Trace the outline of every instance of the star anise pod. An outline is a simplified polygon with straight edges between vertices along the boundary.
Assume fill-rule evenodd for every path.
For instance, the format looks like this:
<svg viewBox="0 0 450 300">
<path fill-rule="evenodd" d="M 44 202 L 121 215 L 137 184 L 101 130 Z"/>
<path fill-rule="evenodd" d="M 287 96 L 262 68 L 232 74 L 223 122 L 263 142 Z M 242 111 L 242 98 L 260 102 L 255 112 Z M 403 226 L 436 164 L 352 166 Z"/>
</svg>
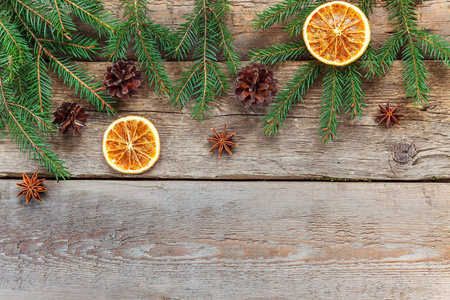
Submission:
<svg viewBox="0 0 450 300">
<path fill-rule="evenodd" d="M 45 178 L 38 180 L 37 177 L 38 172 L 36 171 L 30 179 L 25 173 L 22 173 L 24 183 L 17 183 L 17 186 L 21 187 L 23 190 L 17 194 L 17 197 L 26 194 L 26 203 L 28 203 L 31 199 L 32 198 L 39 202 L 41 202 L 41 198 L 39 194 L 39 193 L 47 191 L 47 189 L 46 188 L 42 186 L 42 184 L 45 180 Z"/>
<path fill-rule="evenodd" d="M 380 122 L 377 124 L 379 125 L 385 121 L 386 122 L 386 126 L 388 129 L 391 122 L 392 122 L 396 124 L 401 125 L 397 118 L 405 115 L 401 114 L 394 113 L 396 109 L 397 109 L 399 105 L 394 106 L 396 107 L 391 108 L 390 103 L 388 102 L 385 108 L 380 105 L 379 106 L 382 112 L 381 114 L 376 115 L 376 117 L 381 118 Z"/>
<path fill-rule="evenodd" d="M 224 149 L 225 149 L 228 154 L 232 155 L 232 153 L 230 149 L 231 146 L 237 146 L 239 145 L 231 141 L 232 137 L 236 134 L 235 133 L 229 134 L 231 135 L 226 136 L 226 124 L 224 124 L 222 133 L 220 135 L 213 127 L 212 130 L 215 136 L 215 138 L 207 138 L 207 140 L 215 144 L 209 151 L 210 152 L 211 152 L 216 149 L 219 148 L 219 160 L 222 156 L 222 153 Z"/>
</svg>

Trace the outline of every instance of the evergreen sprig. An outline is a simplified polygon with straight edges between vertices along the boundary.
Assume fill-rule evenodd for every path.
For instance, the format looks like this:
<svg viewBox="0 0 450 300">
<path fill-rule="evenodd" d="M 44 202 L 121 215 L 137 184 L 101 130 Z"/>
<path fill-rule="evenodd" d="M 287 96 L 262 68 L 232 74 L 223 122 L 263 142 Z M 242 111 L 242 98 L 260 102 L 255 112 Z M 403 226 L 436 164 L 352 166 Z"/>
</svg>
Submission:
<svg viewBox="0 0 450 300">
<path fill-rule="evenodd" d="M 178 43 L 174 45 L 172 52 L 173 56 L 179 59 L 184 59 L 194 49 L 193 57 L 196 61 L 189 69 L 183 72 L 181 78 L 177 81 L 171 101 L 172 104 L 181 107 L 185 107 L 189 102 L 193 103 L 192 114 L 193 118 L 203 120 L 205 112 L 211 116 L 211 108 L 209 104 L 214 98 L 228 90 L 229 86 L 226 75 L 222 72 L 218 63 L 218 55 L 221 51 L 226 60 L 229 73 L 233 76 L 237 73 L 241 64 L 237 53 L 232 43 L 234 40 L 227 26 L 226 22 L 229 17 L 231 3 L 227 0 L 199 0 L 195 3 L 194 12 L 186 16 L 186 22 L 180 25 L 176 33 Z"/>
<path fill-rule="evenodd" d="M 23 152 L 46 167 L 51 175 L 57 179 L 70 177 L 62 161 L 50 148 L 49 140 L 56 128 L 53 124 L 52 107 L 51 80 L 48 72 L 51 71 L 61 77 L 68 86 L 74 89 L 75 93 L 84 98 L 99 110 L 109 114 L 114 113 L 113 100 L 101 87 L 95 76 L 71 59 L 76 58 L 91 59 L 98 51 L 96 40 L 76 34 L 76 25 L 70 16 L 74 15 L 98 31 L 101 36 L 108 36 L 114 33 L 115 22 L 110 14 L 102 10 L 102 5 L 96 1 L 82 0 L 50 0 L 46 1 L 24 0 L 5 0 L 0 3 L 0 131 L 7 129 L 9 134 Z"/>
<path fill-rule="evenodd" d="M 388 71 L 400 52 L 403 59 L 403 73 L 406 97 L 411 98 L 415 105 L 425 105 L 428 101 L 430 92 L 427 80 L 428 73 L 424 60 L 425 52 L 434 59 L 442 62 L 445 67 L 450 67 L 450 44 L 441 36 L 429 33 L 417 25 L 417 15 L 415 11 L 415 3 L 411 0 L 387 0 L 387 8 L 395 31 L 381 48 L 378 54 L 371 43 L 359 60 L 345 67 L 338 68 L 334 67 L 324 68 L 322 103 L 319 131 L 320 136 L 325 142 L 337 136 L 337 119 L 344 109 L 345 113 L 350 113 L 351 117 L 362 116 L 362 109 L 365 105 L 361 77 L 363 72 L 366 79 L 371 80 L 376 76 L 384 76 Z M 308 15 L 318 6 L 322 4 L 324 0 L 285 0 L 268 8 L 258 15 L 254 25 L 256 29 L 265 30 L 276 24 L 288 21 L 284 27 L 284 31 L 294 37 L 301 36 L 304 23 Z M 306 81 L 310 86 L 318 76 L 315 72 L 307 72 L 309 65 L 300 67 L 299 71 L 276 97 L 270 107 L 263 124 L 263 130 L 267 135 L 277 134 L 293 104 L 298 100 L 303 100 L 304 90 L 300 93 L 296 92 L 296 87 L 303 87 Z M 304 57 L 308 53 L 301 39 L 294 42 L 272 46 L 251 52 L 252 60 L 270 64 L 275 64 Z M 359 0 L 358 5 L 368 17 L 376 4 L 376 0 Z M 295 92 L 289 94 L 290 89 Z"/>
<path fill-rule="evenodd" d="M 172 87 L 172 83 L 166 70 L 159 46 L 164 50 L 168 50 L 173 41 L 173 38 L 170 30 L 154 22 L 149 16 L 151 14 L 148 8 L 149 2 L 146 0 L 123 0 L 122 5 L 124 9 L 124 17 L 126 20 L 117 29 L 117 33 L 111 36 L 108 43 L 106 54 L 114 61 L 126 59 L 126 52 L 130 42 L 133 42 L 133 48 L 141 67 L 145 69 L 145 72 L 149 78 L 150 84 L 155 87 L 155 92 L 158 94 L 164 93 L 169 98 Z"/>
<path fill-rule="evenodd" d="M 435 60 L 442 61 L 443 65 L 448 68 L 450 60 L 450 44 L 441 36 L 428 33 L 425 28 L 420 28 L 417 23 L 416 3 L 411 0 L 387 0 L 387 7 L 389 14 L 389 19 L 394 27 L 394 33 L 381 48 L 379 56 L 379 60 L 380 70 L 383 75 L 387 73 L 400 51 L 403 62 L 403 74 L 406 97 L 412 101 L 414 106 L 424 105 L 428 103 L 429 99 L 430 91 L 427 78 L 429 74 L 424 61 L 424 53 L 428 53 Z"/>
<path fill-rule="evenodd" d="M 369 45 L 368 49 L 359 60 L 345 67 L 324 66 L 321 62 L 314 60 L 300 67 L 296 74 L 278 94 L 271 104 L 262 124 L 263 130 L 268 136 L 278 134 L 280 126 L 284 126 L 284 122 L 289 112 L 298 101 L 303 101 L 303 96 L 323 70 L 325 74 L 322 84 L 322 106 L 320 110 L 319 135 L 324 142 L 334 139 L 337 135 L 338 117 L 344 112 L 350 114 L 351 118 L 362 115 L 362 109 L 365 105 L 361 79 L 363 76 L 359 70 L 366 70 L 365 77 L 371 80 L 376 75 L 380 74 L 377 54 L 373 46 Z M 250 53 L 251 60 L 273 65 L 290 60 L 294 60 L 304 57 L 309 57 L 309 53 L 301 36 L 305 20 L 314 9 L 326 1 L 320 0 L 285 0 L 263 11 L 258 17 L 254 24 L 254 28 L 265 30 L 274 25 L 289 20 L 283 30 L 294 37 L 300 37 L 296 41 L 255 50 Z M 371 11 L 375 0 L 361 0 L 359 4 L 364 5 L 366 11 Z"/>
</svg>

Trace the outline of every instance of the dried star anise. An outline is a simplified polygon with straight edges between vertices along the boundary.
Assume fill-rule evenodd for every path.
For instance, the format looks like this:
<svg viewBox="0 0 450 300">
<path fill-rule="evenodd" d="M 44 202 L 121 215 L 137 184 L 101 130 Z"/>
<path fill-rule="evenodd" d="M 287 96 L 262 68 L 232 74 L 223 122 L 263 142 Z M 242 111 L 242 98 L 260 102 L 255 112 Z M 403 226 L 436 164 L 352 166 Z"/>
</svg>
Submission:
<svg viewBox="0 0 450 300">
<path fill-rule="evenodd" d="M 383 108 L 380 104 L 379 106 L 382 112 L 381 114 L 376 115 L 376 117 L 381 118 L 382 118 L 378 124 L 379 125 L 385 121 L 386 122 L 386 126 L 388 129 L 391 122 L 391 121 L 396 124 L 400 125 L 400 123 L 397 118 L 400 117 L 405 116 L 402 114 L 398 114 L 394 113 L 396 109 L 397 109 L 399 105 L 397 105 L 391 109 L 389 101 L 386 106 L 386 108 Z"/>
<path fill-rule="evenodd" d="M 42 186 L 42 184 L 45 180 L 45 178 L 38 180 L 37 177 L 38 172 L 36 171 L 30 179 L 25 173 L 22 173 L 24 183 L 17 183 L 17 186 L 21 187 L 23 190 L 17 194 L 17 197 L 26 194 L 26 203 L 27 203 L 31 200 L 32 196 L 36 201 L 41 202 L 41 198 L 39 194 L 39 193 L 47 191 L 47 189 L 46 188 Z"/>
<path fill-rule="evenodd" d="M 213 127 L 212 130 L 215 136 L 215 138 L 207 138 L 207 140 L 216 144 L 208 151 L 211 152 L 216 149 L 219 148 L 219 160 L 222 156 L 222 153 L 224 149 L 225 149 L 228 154 L 232 155 L 232 153 L 230 149 L 231 146 L 237 146 L 239 145 L 231 141 L 232 137 L 236 134 L 235 133 L 229 134 L 231 135 L 226 136 L 226 124 L 224 124 L 223 129 L 221 136 Z"/>
</svg>

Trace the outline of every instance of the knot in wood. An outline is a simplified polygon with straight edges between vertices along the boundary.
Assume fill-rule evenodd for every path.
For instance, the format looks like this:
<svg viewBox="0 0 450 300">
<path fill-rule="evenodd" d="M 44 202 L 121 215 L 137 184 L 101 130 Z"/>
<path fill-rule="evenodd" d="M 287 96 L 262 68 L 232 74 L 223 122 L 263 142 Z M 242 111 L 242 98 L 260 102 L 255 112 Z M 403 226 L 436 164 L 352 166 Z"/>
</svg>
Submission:
<svg viewBox="0 0 450 300">
<path fill-rule="evenodd" d="M 392 152 L 393 160 L 400 164 L 406 164 L 412 160 L 416 153 L 415 145 L 412 142 L 402 141 L 394 145 Z"/>
</svg>

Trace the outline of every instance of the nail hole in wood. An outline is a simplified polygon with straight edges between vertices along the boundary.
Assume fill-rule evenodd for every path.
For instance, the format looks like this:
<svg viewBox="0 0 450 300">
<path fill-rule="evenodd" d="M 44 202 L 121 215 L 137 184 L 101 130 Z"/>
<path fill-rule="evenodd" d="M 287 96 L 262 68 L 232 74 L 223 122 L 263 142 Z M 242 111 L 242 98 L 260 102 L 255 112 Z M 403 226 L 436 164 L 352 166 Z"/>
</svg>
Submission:
<svg viewBox="0 0 450 300">
<path fill-rule="evenodd" d="M 394 145 L 392 152 L 392 154 L 394 161 L 400 164 L 406 164 L 412 160 L 416 154 L 416 151 L 415 146 L 412 142 L 402 141 Z"/>
</svg>

